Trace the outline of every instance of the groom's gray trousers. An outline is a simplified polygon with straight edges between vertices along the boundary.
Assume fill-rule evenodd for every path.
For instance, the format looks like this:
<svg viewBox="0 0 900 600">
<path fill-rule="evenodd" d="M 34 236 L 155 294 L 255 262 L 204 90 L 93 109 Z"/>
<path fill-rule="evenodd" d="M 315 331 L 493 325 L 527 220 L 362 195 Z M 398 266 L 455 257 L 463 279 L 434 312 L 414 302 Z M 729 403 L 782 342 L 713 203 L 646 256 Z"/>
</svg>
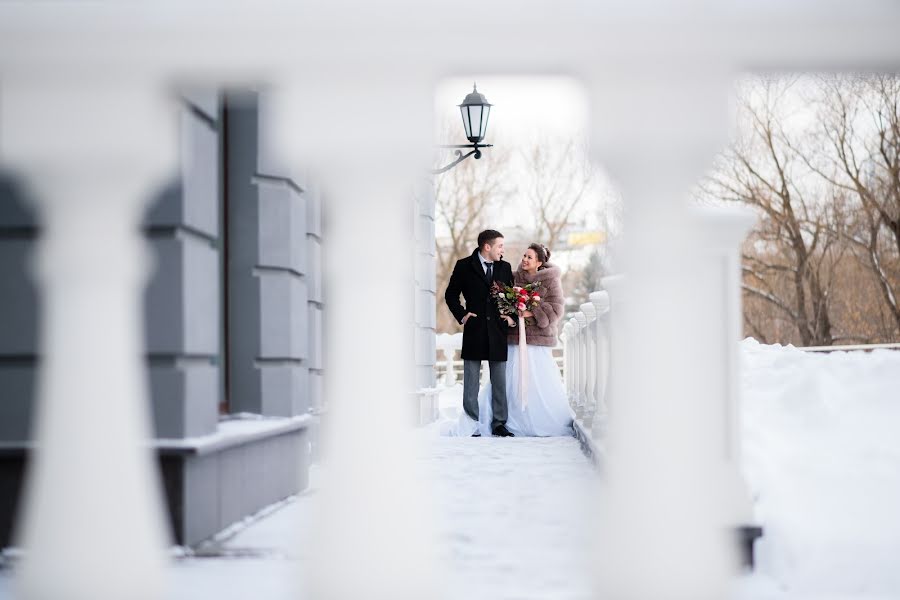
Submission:
<svg viewBox="0 0 900 600">
<path fill-rule="evenodd" d="M 507 422 L 506 374 L 506 361 L 488 361 L 490 374 L 492 410 L 493 415 L 491 425 L 492 429 Z M 475 421 L 479 421 L 479 413 L 478 396 L 480 384 L 481 367 L 482 361 L 476 360 L 464 360 L 463 385 L 463 406 L 466 413 Z"/>
</svg>

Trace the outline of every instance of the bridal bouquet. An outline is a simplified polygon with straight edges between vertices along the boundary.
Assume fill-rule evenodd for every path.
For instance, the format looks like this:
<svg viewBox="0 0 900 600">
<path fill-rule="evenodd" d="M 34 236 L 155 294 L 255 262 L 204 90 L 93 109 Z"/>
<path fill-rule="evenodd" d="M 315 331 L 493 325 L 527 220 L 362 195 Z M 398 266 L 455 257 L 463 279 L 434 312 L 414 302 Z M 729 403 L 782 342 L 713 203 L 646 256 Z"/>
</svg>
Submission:
<svg viewBox="0 0 900 600">
<path fill-rule="evenodd" d="M 496 281 L 492 283 L 491 293 L 501 314 L 513 317 L 517 317 L 519 311 L 523 311 L 530 310 L 541 302 L 541 297 L 539 292 L 540 282 L 536 282 L 522 286 L 508 286 Z"/>
<path fill-rule="evenodd" d="M 529 377 L 528 373 L 527 344 L 525 328 L 525 324 L 534 324 L 534 320 L 525 319 L 519 312 L 534 309 L 542 300 L 539 292 L 540 282 L 536 282 L 522 286 L 508 286 L 498 282 L 493 282 L 491 289 L 491 294 L 495 301 L 501 314 L 510 316 L 518 319 L 519 377 L 518 387 L 521 405 L 524 411 L 527 407 L 527 390 Z"/>
</svg>

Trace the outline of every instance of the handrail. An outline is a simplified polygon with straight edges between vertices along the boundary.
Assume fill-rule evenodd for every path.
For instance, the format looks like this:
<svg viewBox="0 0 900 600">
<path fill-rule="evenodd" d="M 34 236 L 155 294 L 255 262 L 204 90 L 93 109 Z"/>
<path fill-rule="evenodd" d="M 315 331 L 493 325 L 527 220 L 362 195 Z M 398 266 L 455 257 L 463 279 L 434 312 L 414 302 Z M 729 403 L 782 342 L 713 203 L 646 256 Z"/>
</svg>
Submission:
<svg viewBox="0 0 900 600">
<path fill-rule="evenodd" d="M 883 343 L 881 344 L 870 344 L 848 345 L 818 346 L 796 347 L 799 350 L 807 352 L 821 352 L 844 351 L 870 351 L 878 349 L 900 350 L 900 343 Z"/>
</svg>

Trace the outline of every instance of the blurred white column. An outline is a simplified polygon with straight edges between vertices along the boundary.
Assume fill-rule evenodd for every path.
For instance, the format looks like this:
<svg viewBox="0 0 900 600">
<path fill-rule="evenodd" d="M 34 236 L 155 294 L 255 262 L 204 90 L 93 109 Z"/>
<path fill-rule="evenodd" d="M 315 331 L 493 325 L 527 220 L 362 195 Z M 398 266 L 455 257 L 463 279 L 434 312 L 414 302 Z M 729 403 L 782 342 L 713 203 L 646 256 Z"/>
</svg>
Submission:
<svg viewBox="0 0 900 600">
<path fill-rule="evenodd" d="M 162 98 L 163 86 L 121 80 L 114 83 L 83 72 L 83 84 L 62 74 L 52 79 L 4 80 L 0 98 L 0 159 L 23 174 L 39 209 L 42 231 L 35 266 L 41 298 L 41 360 L 34 432 L 36 447 L 31 455 L 18 536 L 26 555 L 17 573 L 18 597 L 26 599 L 67 598 L 79 600 L 153 599 L 163 597 L 168 525 L 163 516 L 160 482 L 149 440 L 152 436 L 147 390 L 141 305 L 150 260 L 139 227 L 145 208 L 177 154 L 176 115 Z"/>
<path fill-rule="evenodd" d="M 585 351 L 584 361 L 585 365 L 585 402 L 582 417 L 585 423 L 592 419 L 596 406 L 595 384 L 597 379 L 596 358 L 597 354 L 595 329 L 594 324 L 596 317 L 596 312 L 593 304 L 589 303 L 580 304 L 580 311 L 585 317 L 584 335 Z"/>
<path fill-rule="evenodd" d="M 297 540 L 313 558 L 297 581 L 307 598 L 335 600 L 364 598 L 397 600 L 439 598 L 444 585 L 437 579 L 431 502 L 427 498 L 412 421 L 407 399 L 414 386 L 414 354 L 409 333 L 413 328 L 415 238 L 409 216 L 413 200 L 411 182 L 422 176 L 431 155 L 431 81 L 415 74 L 382 72 L 374 63 L 367 72 L 337 73 L 321 71 L 287 74 L 274 102 L 280 151 L 290 160 L 312 167 L 328 192 L 323 240 L 324 284 L 328 300 L 326 323 L 326 392 L 331 416 L 322 433 L 326 469 L 314 535 Z M 402 104 L 402 126 L 383 111 Z"/>
<path fill-rule="evenodd" d="M 637 58 L 630 64 L 597 62 L 592 112 L 603 117 L 594 120 L 593 141 L 598 160 L 621 186 L 624 203 L 624 236 L 618 261 L 627 277 L 622 283 L 628 302 L 613 307 L 612 391 L 605 471 L 601 552 L 597 559 L 597 586 L 599 595 L 620 599 L 717 600 L 725 597 L 736 563 L 734 533 L 725 525 L 726 499 L 721 473 L 721 423 L 714 408 L 723 400 L 702 383 L 709 367 L 700 360 L 709 329 L 721 325 L 708 319 L 696 299 L 707 275 L 696 265 L 688 208 L 690 187 L 709 169 L 716 153 L 727 143 L 729 81 L 722 64 L 715 64 L 714 46 L 689 46 L 649 61 Z M 614 304 L 618 292 L 610 291 Z"/>
<path fill-rule="evenodd" d="M 742 242 L 758 218 L 754 212 L 744 207 L 696 208 L 693 212 L 697 250 L 695 261 L 702 276 L 698 282 L 702 289 L 697 289 L 696 299 L 700 311 L 716 326 L 700 330 L 709 337 L 698 344 L 702 354 L 696 358 L 707 366 L 707 376 L 696 384 L 708 388 L 708 393 L 719 399 L 716 407 L 721 428 L 717 431 L 724 465 L 725 487 L 728 493 L 729 522 L 733 526 L 750 525 L 753 519 L 751 498 L 741 472 L 740 381 L 739 362 L 739 344 L 743 328 L 741 281 L 742 277 L 741 256 Z"/>
</svg>

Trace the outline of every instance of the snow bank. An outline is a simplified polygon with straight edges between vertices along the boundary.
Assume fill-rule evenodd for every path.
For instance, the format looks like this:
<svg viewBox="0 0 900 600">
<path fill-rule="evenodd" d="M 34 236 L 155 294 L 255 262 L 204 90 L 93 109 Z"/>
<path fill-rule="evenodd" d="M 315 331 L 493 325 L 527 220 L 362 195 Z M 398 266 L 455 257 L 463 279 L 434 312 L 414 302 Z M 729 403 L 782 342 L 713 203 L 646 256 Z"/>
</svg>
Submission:
<svg viewBox="0 0 900 600">
<path fill-rule="evenodd" d="M 743 468 L 755 502 L 756 518 L 765 526 L 765 535 L 757 546 L 759 575 L 774 579 L 789 597 L 835 597 L 839 596 L 900 598 L 900 351 L 809 353 L 787 346 L 765 346 L 749 338 L 741 343 L 743 408 Z"/>
</svg>

